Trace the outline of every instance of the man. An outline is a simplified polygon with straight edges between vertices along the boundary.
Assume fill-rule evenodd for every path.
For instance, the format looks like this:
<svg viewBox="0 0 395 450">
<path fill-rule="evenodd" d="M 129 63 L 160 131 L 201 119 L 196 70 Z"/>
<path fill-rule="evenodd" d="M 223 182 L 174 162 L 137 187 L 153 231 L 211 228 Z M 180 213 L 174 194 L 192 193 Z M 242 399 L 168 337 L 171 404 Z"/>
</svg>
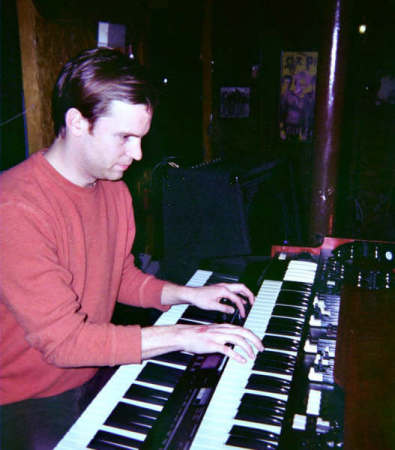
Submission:
<svg viewBox="0 0 395 450">
<path fill-rule="evenodd" d="M 254 358 L 254 350 L 262 350 L 262 343 L 251 331 L 231 325 L 192 326 L 184 325 L 140 327 L 135 325 L 119 326 L 110 323 L 116 301 L 140 307 L 154 307 L 165 311 L 173 304 L 188 303 L 202 308 L 230 312 L 234 309 L 219 302 L 223 298 L 229 298 L 244 316 L 244 298 L 253 303 L 253 294 L 243 284 L 225 284 L 196 288 L 175 285 L 141 272 L 134 265 L 131 250 L 135 233 L 132 203 L 129 192 L 120 178 L 132 162 L 142 159 L 141 140 L 149 132 L 154 106 L 154 94 L 141 68 L 124 54 L 108 49 L 87 50 L 66 64 L 57 81 L 53 96 L 53 116 L 56 138 L 48 149 L 34 154 L 24 162 L 4 173 L 0 179 L 0 250 L 2 263 L 0 269 L 0 396 L 3 442 L 2 448 L 51 449 L 79 415 L 87 388 L 98 367 L 134 363 L 166 352 L 182 350 L 195 353 L 220 352 L 243 363 L 246 357 Z"/>
</svg>

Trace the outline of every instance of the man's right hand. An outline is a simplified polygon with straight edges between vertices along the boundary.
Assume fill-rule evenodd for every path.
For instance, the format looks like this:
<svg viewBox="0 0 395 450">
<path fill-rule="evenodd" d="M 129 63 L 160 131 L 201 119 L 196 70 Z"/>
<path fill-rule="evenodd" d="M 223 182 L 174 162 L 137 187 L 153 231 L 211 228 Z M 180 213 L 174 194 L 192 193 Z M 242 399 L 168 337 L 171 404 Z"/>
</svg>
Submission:
<svg viewBox="0 0 395 450">
<path fill-rule="evenodd" d="M 254 359 L 256 351 L 262 351 L 263 347 L 260 339 L 248 329 L 229 324 L 195 325 L 187 325 L 181 325 L 161 326 L 155 326 L 142 328 L 142 359 L 148 359 L 158 355 L 173 351 L 185 351 L 196 354 L 213 353 L 221 353 L 241 363 L 245 363 L 247 359 L 236 349 L 240 349 L 245 353 L 247 357 Z"/>
</svg>

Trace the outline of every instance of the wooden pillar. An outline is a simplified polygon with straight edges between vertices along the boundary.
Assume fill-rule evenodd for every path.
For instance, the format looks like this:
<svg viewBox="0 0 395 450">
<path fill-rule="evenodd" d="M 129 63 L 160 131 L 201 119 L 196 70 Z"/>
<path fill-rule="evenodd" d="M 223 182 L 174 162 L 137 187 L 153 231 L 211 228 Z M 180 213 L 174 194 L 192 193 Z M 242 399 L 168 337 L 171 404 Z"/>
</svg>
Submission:
<svg viewBox="0 0 395 450">
<path fill-rule="evenodd" d="M 213 4 L 213 0 L 205 0 L 204 5 L 202 29 L 202 43 L 201 48 L 202 70 L 202 141 L 204 150 L 204 154 L 203 156 L 205 161 L 210 161 L 212 158 L 211 140 L 209 134 L 209 128 L 212 117 L 212 36 L 212 24 Z"/>
<path fill-rule="evenodd" d="M 337 173 L 344 94 L 344 83 L 347 55 L 348 29 L 347 25 L 349 8 L 352 0 L 327 0 L 327 12 L 325 21 L 327 28 L 323 34 L 323 44 L 319 53 L 317 80 L 317 98 L 315 122 L 314 163 L 313 169 L 312 206 L 310 217 L 310 238 L 313 243 L 319 243 L 326 236 L 331 236 L 333 227 L 335 206 Z"/>
<path fill-rule="evenodd" d="M 83 49 L 96 46 L 96 35 L 97 23 L 78 17 L 65 21 L 57 21 L 50 18 L 41 16 L 36 9 L 32 0 L 17 0 L 18 23 L 19 31 L 23 85 L 25 104 L 29 153 L 33 153 L 47 146 L 52 142 L 54 135 L 51 114 L 51 96 L 54 83 L 59 72 L 64 63 Z"/>
<path fill-rule="evenodd" d="M 21 62 L 23 78 L 23 85 L 25 104 L 28 142 L 29 154 L 41 149 L 45 144 L 42 128 L 45 119 L 44 116 L 45 112 L 43 106 L 39 80 L 40 68 L 37 51 L 37 39 L 36 32 L 37 28 L 36 24 L 39 18 L 31 0 L 17 0 L 20 45 L 21 53 Z"/>
</svg>

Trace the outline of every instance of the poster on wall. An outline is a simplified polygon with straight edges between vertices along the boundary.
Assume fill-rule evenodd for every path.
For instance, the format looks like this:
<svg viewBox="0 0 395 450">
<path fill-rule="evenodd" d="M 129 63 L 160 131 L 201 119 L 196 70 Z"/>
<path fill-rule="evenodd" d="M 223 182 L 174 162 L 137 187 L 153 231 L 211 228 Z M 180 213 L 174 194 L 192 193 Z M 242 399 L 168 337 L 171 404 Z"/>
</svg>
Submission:
<svg viewBox="0 0 395 450">
<path fill-rule="evenodd" d="M 248 118 L 250 114 L 250 87 L 221 87 L 220 92 L 220 109 L 219 114 L 221 118 Z"/>
<path fill-rule="evenodd" d="M 281 53 L 281 71 L 279 121 L 280 138 L 282 141 L 303 142 L 311 142 L 313 137 L 314 111 L 316 83 L 318 52 L 307 52 L 285 51 Z"/>
<path fill-rule="evenodd" d="M 388 104 L 395 105 L 395 77 L 390 74 L 383 74 L 379 79 L 379 88 L 377 92 L 375 104 L 377 105 Z"/>
</svg>

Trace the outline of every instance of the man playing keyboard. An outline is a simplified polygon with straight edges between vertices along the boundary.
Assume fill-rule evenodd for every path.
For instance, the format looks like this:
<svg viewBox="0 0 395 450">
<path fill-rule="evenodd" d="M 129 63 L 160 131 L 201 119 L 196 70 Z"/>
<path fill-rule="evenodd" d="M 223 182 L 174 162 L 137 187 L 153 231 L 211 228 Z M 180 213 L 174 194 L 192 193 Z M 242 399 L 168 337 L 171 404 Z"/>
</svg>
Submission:
<svg viewBox="0 0 395 450">
<path fill-rule="evenodd" d="M 126 185 L 120 179 L 132 162 L 142 159 L 141 140 L 149 131 L 155 104 L 155 93 L 142 68 L 122 53 L 108 49 L 94 49 L 83 52 L 65 65 L 55 85 L 52 112 L 56 137 L 49 148 L 36 153 L 0 176 L 0 249 L 2 262 L 0 266 L 0 420 L 2 449 L 51 449 L 83 411 L 92 380 L 100 367 L 134 363 L 165 353 L 179 350 L 195 353 L 220 352 L 242 363 L 263 347 L 260 341 L 250 330 L 229 324 L 152 326 L 148 327 L 113 325 L 111 319 L 116 301 L 137 307 L 167 310 L 171 305 L 186 303 L 205 309 L 232 312 L 235 307 L 245 316 L 245 302 L 254 303 L 253 295 L 244 284 L 219 284 L 195 288 L 173 284 L 144 273 L 135 267 L 131 251 L 135 233 L 132 200 Z M 221 302 L 224 297 L 234 303 L 234 308 Z"/>
</svg>

